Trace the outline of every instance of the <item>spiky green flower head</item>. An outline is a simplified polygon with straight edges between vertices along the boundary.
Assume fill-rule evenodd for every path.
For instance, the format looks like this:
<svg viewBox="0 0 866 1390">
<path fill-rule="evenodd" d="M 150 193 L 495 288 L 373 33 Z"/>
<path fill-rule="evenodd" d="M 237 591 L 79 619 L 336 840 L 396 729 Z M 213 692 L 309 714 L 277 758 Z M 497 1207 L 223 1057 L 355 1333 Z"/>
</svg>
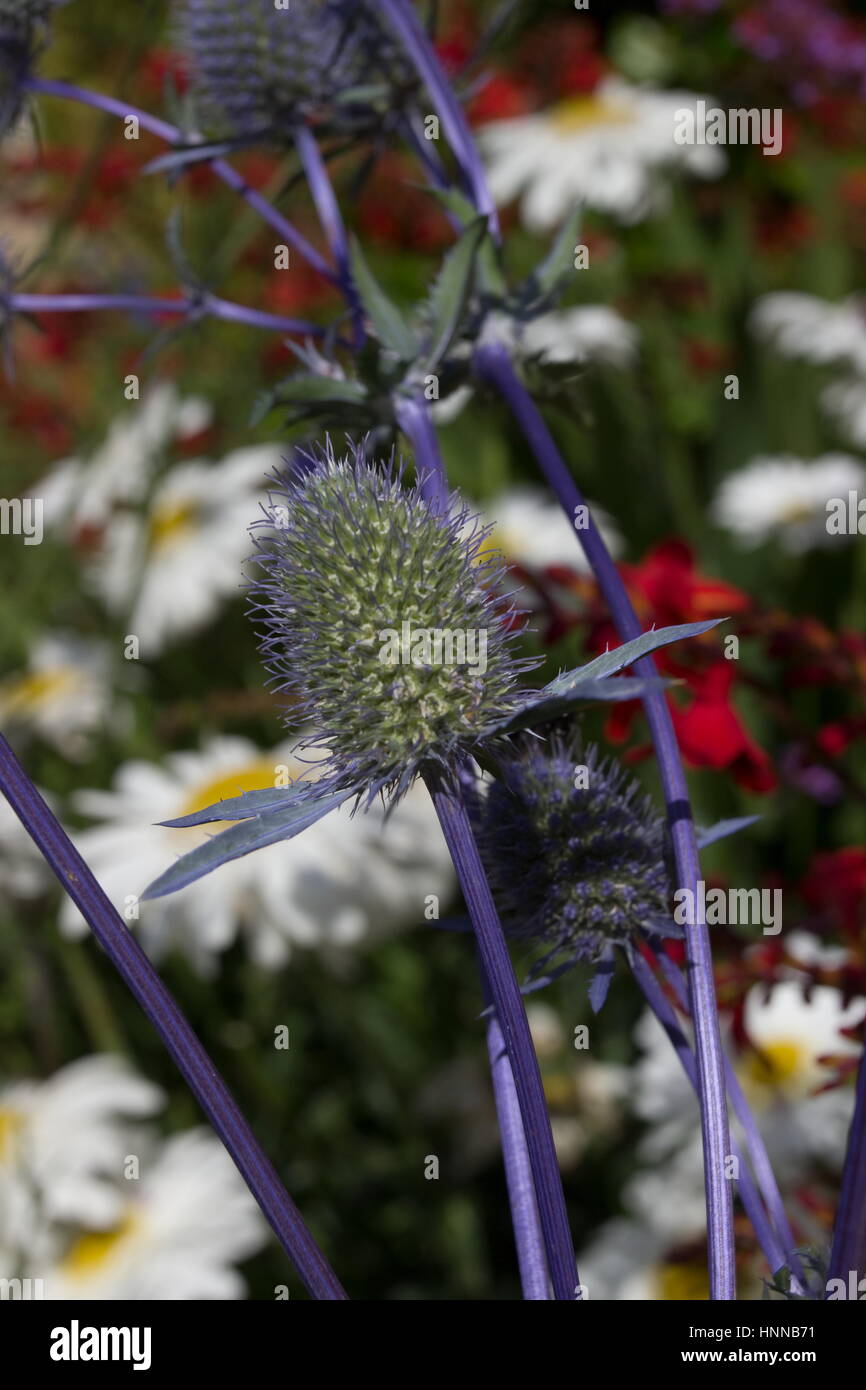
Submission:
<svg viewBox="0 0 866 1390">
<path fill-rule="evenodd" d="M 15 123 L 21 111 L 24 85 L 32 70 L 35 60 L 47 41 L 49 22 L 54 10 L 68 0 L 0 0 L 0 136 L 6 133 Z"/>
<path fill-rule="evenodd" d="M 584 751 L 577 733 L 568 738 L 554 735 L 549 741 L 525 740 L 502 765 L 502 778 L 489 785 L 474 810 L 480 849 L 506 932 L 548 947 L 533 969 L 533 977 L 558 956 L 570 961 L 596 961 L 613 947 L 634 941 L 641 930 L 666 933 L 670 920 L 670 890 L 665 851 L 666 824 L 640 786 L 615 762 L 601 759 L 594 748 Z"/>
<path fill-rule="evenodd" d="M 278 479 L 265 519 L 254 527 L 256 543 L 253 613 L 266 621 L 262 650 L 274 684 L 296 697 L 291 718 L 309 723 L 312 742 L 331 750 L 322 773 L 338 787 L 399 796 L 422 769 L 451 780 L 460 758 L 492 736 L 520 702 L 519 677 L 534 662 L 516 657 L 512 648 L 518 635 L 513 608 L 493 591 L 503 578 L 500 563 L 481 554 L 488 533 L 453 494 L 442 507 L 426 501 L 419 486 L 406 486 L 402 463 L 377 463 L 367 458 L 366 445 L 348 442 L 344 457 L 336 457 L 331 441 L 300 457 L 302 472 Z"/>
<path fill-rule="evenodd" d="M 354 112 L 341 106 L 340 97 L 369 80 L 372 55 L 377 54 L 377 71 L 384 71 L 388 54 L 393 53 L 395 67 L 399 65 L 395 46 L 380 27 L 375 6 L 363 0 L 261 0 L 177 0 L 180 40 L 189 60 L 201 107 L 201 119 L 211 134 L 248 139 L 276 139 L 289 137 L 298 121 L 325 118 L 338 127 Z"/>
</svg>

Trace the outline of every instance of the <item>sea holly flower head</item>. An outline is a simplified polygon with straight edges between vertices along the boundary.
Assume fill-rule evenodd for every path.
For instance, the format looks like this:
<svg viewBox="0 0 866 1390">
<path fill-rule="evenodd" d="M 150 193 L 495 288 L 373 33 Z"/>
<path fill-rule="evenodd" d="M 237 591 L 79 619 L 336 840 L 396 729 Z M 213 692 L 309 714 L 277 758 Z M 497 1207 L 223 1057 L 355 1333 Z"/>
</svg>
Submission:
<svg viewBox="0 0 866 1390">
<path fill-rule="evenodd" d="M 347 454 L 337 458 L 330 443 L 302 457 L 300 476 L 280 479 L 266 518 L 257 527 L 255 610 L 267 623 L 262 650 L 278 688 L 290 690 L 295 698 L 290 715 L 311 725 L 314 741 L 330 749 L 323 775 L 334 788 L 401 794 L 422 768 L 450 775 L 461 757 L 493 735 L 520 706 L 519 676 L 532 663 L 514 656 L 514 612 L 500 596 L 502 566 L 481 554 L 487 534 L 454 494 L 440 507 L 425 499 L 418 485 L 407 487 L 400 463 L 376 464 L 367 457 L 366 446 L 347 443 Z"/>
<path fill-rule="evenodd" d="M 628 946 L 644 930 L 664 934 L 668 929 L 670 889 L 666 859 L 665 822 L 638 784 L 613 761 L 601 759 L 595 749 L 583 750 L 578 737 L 554 735 L 548 742 L 527 738 L 501 766 L 501 778 L 489 784 L 475 811 L 480 848 L 505 930 L 548 949 L 532 971 L 533 979 L 557 956 L 568 961 L 597 961 L 609 955 L 613 946 Z"/>
<path fill-rule="evenodd" d="M 377 51 L 377 68 L 381 70 L 394 46 L 379 27 L 375 7 L 363 2 L 349 5 L 345 0 L 292 0 L 289 4 L 266 0 L 180 0 L 178 7 L 181 45 L 188 57 L 201 106 L 200 115 L 210 134 L 246 139 L 286 137 L 298 121 L 323 117 L 342 128 L 358 120 L 365 101 L 353 99 L 353 93 L 367 77 L 371 53 Z"/>
<path fill-rule="evenodd" d="M 0 0 L 0 137 L 13 126 L 21 111 L 24 84 L 46 40 L 50 18 L 54 10 L 67 0 Z"/>
</svg>

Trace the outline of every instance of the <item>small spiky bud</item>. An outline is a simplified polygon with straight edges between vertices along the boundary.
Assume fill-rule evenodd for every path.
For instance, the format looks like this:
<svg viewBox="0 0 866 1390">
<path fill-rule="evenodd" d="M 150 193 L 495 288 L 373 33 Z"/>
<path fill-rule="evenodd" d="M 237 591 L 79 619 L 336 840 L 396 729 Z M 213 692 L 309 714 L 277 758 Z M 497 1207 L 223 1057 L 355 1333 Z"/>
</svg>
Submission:
<svg viewBox="0 0 866 1390">
<path fill-rule="evenodd" d="M 546 953 L 533 969 L 533 976 L 559 955 L 569 960 L 595 961 L 612 945 L 625 945 L 643 929 L 660 932 L 668 925 L 670 888 L 665 861 L 665 823 L 639 785 L 612 761 L 602 761 L 594 748 L 583 753 L 577 735 L 567 739 L 555 735 L 549 743 L 527 740 L 502 766 L 502 779 L 490 784 L 475 810 L 480 848 L 506 932 L 547 946 Z"/>
<path fill-rule="evenodd" d="M 21 111 L 24 84 L 31 71 L 36 58 L 46 42 L 51 14 L 67 0 L 0 0 L 0 137 L 13 126 Z"/>
<path fill-rule="evenodd" d="M 479 553 L 487 533 L 452 494 L 444 508 L 431 505 L 417 488 L 404 485 L 402 465 L 370 463 L 362 446 L 348 442 L 348 455 L 337 459 L 329 442 L 300 460 L 305 471 L 294 479 L 280 478 L 265 520 L 257 525 L 257 581 L 253 581 L 254 609 L 268 624 L 261 651 L 279 688 L 291 690 L 298 702 L 291 714 L 310 724 L 313 742 L 331 750 L 324 772 L 338 786 L 400 795 L 423 767 L 450 778 L 458 759 L 492 735 L 517 706 L 519 673 L 532 663 L 513 656 L 513 614 L 493 592 L 502 570 Z"/>
<path fill-rule="evenodd" d="M 325 115 L 336 124 L 340 95 L 369 78 L 371 49 L 377 49 L 381 71 L 382 46 L 389 50 L 394 46 L 380 29 L 374 6 L 342 0 L 293 0 L 286 6 L 269 0 L 179 0 L 179 33 L 202 105 L 202 119 L 213 133 L 244 138 L 275 138 L 289 136 L 297 121 Z"/>
</svg>

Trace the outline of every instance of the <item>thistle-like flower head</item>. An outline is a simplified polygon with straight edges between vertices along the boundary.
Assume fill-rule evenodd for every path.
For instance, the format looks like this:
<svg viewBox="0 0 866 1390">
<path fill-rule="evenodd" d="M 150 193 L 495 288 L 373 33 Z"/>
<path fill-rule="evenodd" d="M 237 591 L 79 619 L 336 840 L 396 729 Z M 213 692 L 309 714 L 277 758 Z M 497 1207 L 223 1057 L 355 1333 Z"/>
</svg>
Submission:
<svg viewBox="0 0 866 1390">
<path fill-rule="evenodd" d="M 0 0 L 0 137 L 13 126 L 21 111 L 24 84 L 31 71 L 35 59 L 46 41 L 49 21 L 54 10 L 67 0 Z"/>
<path fill-rule="evenodd" d="M 575 734 L 569 740 L 555 735 L 550 741 L 524 740 L 519 750 L 502 764 L 503 779 L 490 784 L 475 810 L 481 852 L 506 931 L 548 947 L 544 957 L 533 969 L 533 977 L 558 956 L 572 961 L 600 959 L 613 945 L 625 945 L 643 929 L 663 931 L 670 916 L 670 891 L 665 859 L 665 823 L 639 785 L 614 762 L 600 759 L 594 748 L 584 752 Z"/>
<path fill-rule="evenodd" d="M 262 650 L 276 684 L 296 696 L 291 716 L 309 723 L 313 741 L 331 750 L 323 772 L 339 787 L 400 795 L 423 767 L 450 778 L 460 757 L 490 737 L 519 703 L 518 675 L 532 664 L 513 655 L 513 612 L 492 589 L 501 581 L 501 568 L 479 554 L 487 535 L 453 494 L 443 508 L 427 502 L 418 487 L 404 484 L 402 465 L 371 463 L 363 446 L 349 443 L 346 457 L 336 458 L 330 442 L 301 458 L 304 471 L 292 479 L 280 478 L 265 519 L 256 525 L 254 610 L 267 623 Z"/>
<path fill-rule="evenodd" d="M 325 113 L 338 124 L 336 97 L 369 78 L 371 52 L 377 51 L 377 68 L 382 69 L 382 46 L 390 51 L 394 46 L 380 28 L 374 7 L 363 0 L 293 0 L 280 7 L 272 0 L 178 0 L 180 40 L 188 56 L 201 102 L 203 120 L 215 134 L 240 137 L 276 138 L 289 134 L 296 121 Z"/>
</svg>

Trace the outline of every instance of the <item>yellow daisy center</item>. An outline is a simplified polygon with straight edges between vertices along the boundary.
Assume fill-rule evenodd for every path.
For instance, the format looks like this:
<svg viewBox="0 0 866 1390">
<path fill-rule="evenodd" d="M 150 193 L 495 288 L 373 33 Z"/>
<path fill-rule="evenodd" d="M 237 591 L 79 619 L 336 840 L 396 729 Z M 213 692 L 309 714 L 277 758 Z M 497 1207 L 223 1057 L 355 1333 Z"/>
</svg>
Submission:
<svg viewBox="0 0 866 1390">
<path fill-rule="evenodd" d="M 312 768 L 293 759 L 288 763 L 277 763 L 272 760 L 262 758 L 223 773 L 209 781 L 198 786 L 191 792 L 178 813 L 178 817 L 191 815 L 222 800 L 236 797 L 247 791 L 289 786 L 299 779 L 309 778 Z M 205 828 L 210 836 L 236 822 L 222 821 L 208 824 Z"/>
<path fill-rule="evenodd" d="M 148 542 L 151 550 L 163 549 L 194 529 L 199 515 L 199 509 L 193 502 L 180 502 L 176 500 L 168 500 L 155 507 L 148 521 Z"/>
<path fill-rule="evenodd" d="M 656 1287 L 659 1299 L 663 1301 L 708 1301 L 710 1293 L 706 1266 L 694 1261 L 662 1264 L 656 1272 Z"/>
<path fill-rule="evenodd" d="M 22 1116 L 10 1107 L 0 1107 L 0 1163 L 9 1163 L 12 1159 L 15 1140 L 24 1123 Z"/>
<path fill-rule="evenodd" d="M 601 98 L 582 96 L 568 99 L 554 106 L 549 114 L 549 119 L 556 132 L 569 134 L 607 125 L 620 125 L 633 124 L 635 120 L 634 112 L 626 106 L 619 105 Z"/>
<path fill-rule="evenodd" d="M 787 524 L 794 524 L 811 520 L 816 514 L 816 506 L 803 500 L 790 502 L 781 512 L 781 520 Z"/>
<path fill-rule="evenodd" d="M 769 1091 L 778 1092 L 801 1093 L 808 1088 L 811 1075 L 811 1053 L 797 1039 L 779 1038 L 763 1044 L 749 1055 L 742 1070 L 744 1084 L 757 1098 Z"/>
<path fill-rule="evenodd" d="M 72 1279 L 86 1279 L 99 1274 L 105 1266 L 114 1260 L 141 1225 L 137 1215 L 131 1211 L 114 1227 L 108 1231 L 87 1232 L 78 1237 L 65 1256 L 60 1267 L 63 1274 Z"/>
<path fill-rule="evenodd" d="M 0 711 L 7 717 L 30 713 L 62 694 L 66 694 L 77 685 L 78 673 L 71 667 L 55 667 L 18 678 L 6 683 L 0 690 Z"/>
</svg>

